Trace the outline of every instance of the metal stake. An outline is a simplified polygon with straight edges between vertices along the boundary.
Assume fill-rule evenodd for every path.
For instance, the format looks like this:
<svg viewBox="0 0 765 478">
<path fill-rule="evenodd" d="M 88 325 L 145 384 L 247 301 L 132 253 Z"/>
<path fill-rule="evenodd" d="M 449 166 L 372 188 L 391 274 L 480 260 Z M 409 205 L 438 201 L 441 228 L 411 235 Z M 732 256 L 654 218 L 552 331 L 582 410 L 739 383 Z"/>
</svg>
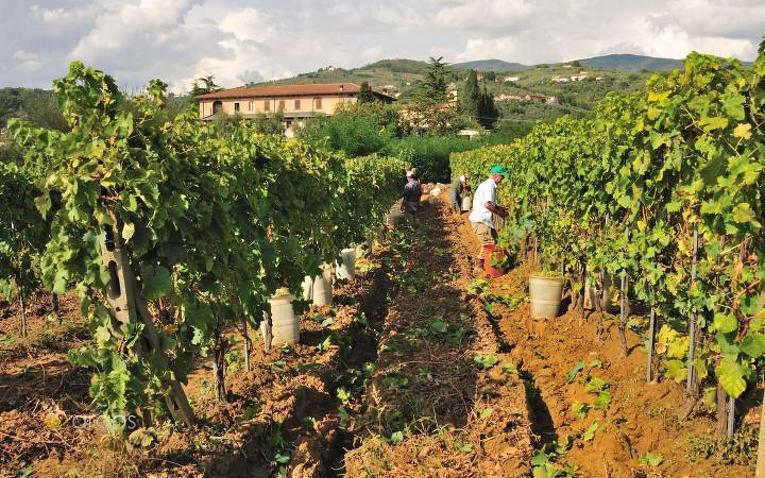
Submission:
<svg viewBox="0 0 765 478">
<path fill-rule="evenodd" d="M 728 403 L 728 412 L 727 431 L 726 435 L 728 440 L 731 440 L 733 437 L 735 426 L 735 399 L 730 395 Z"/>
<path fill-rule="evenodd" d="M 648 357 L 647 366 L 647 382 L 652 382 L 652 363 L 654 348 L 656 323 L 655 310 L 652 308 L 650 312 L 649 333 Z"/>
<path fill-rule="evenodd" d="M 689 336 L 689 348 L 687 373 L 686 392 L 691 393 L 695 378 L 694 374 L 693 361 L 695 361 L 697 316 L 695 312 L 693 312 L 690 317 Z M 696 278 L 696 267 L 698 255 L 698 246 L 699 242 L 698 237 L 698 230 L 696 224 L 693 225 L 693 244 L 691 276 L 691 285 L 695 284 Z"/>
</svg>

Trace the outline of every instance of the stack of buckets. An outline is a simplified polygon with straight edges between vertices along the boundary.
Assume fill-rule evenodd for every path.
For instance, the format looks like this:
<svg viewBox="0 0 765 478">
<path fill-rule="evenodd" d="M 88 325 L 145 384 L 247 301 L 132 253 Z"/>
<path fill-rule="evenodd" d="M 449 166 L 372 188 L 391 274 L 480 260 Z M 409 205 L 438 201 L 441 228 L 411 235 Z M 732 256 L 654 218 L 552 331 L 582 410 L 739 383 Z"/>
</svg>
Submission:
<svg viewBox="0 0 765 478">
<path fill-rule="evenodd" d="M 290 345 L 298 343 L 300 339 L 299 319 L 295 316 L 292 304 L 295 298 L 286 288 L 278 290 L 269 301 L 271 309 L 271 345 L 291 344 Z M 264 319 L 261 323 L 261 333 L 264 337 L 267 335 L 266 328 L 266 322 Z"/>
</svg>

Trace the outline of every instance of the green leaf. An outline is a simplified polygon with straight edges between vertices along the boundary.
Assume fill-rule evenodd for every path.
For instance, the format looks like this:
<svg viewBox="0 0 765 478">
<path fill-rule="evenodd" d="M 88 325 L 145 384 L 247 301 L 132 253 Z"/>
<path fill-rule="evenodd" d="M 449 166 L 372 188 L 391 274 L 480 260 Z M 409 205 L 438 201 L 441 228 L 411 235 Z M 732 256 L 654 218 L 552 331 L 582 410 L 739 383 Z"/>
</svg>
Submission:
<svg viewBox="0 0 765 478">
<path fill-rule="evenodd" d="M 578 418 L 582 419 L 586 417 L 589 411 L 590 407 L 587 403 L 583 403 L 578 401 L 574 401 L 571 407 L 572 412 L 577 415 Z"/>
<path fill-rule="evenodd" d="M 136 227 L 135 229 L 135 224 L 131 222 L 126 222 L 123 226 L 121 234 L 123 239 L 126 243 L 132 238 L 135 233 Z"/>
<path fill-rule="evenodd" d="M 737 330 L 738 326 L 738 322 L 734 315 L 730 314 L 723 314 L 719 313 L 714 315 L 714 319 L 712 325 L 712 329 L 722 333 L 729 333 Z"/>
<path fill-rule="evenodd" d="M 592 422 L 582 435 L 581 439 L 586 442 L 593 440 L 594 438 L 599 425 L 598 421 L 597 420 Z"/>
<path fill-rule="evenodd" d="M 276 454 L 274 458 L 274 461 L 279 464 L 284 465 L 288 464 L 290 461 L 290 453 L 286 451 L 281 451 Z"/>
<path fill-rule="evenodd" d="M 681 360 L 669 360 L 665 363 L 667 371 L 666 369 L 665 375 L 669 378 L 679 383 L 685 380 L 687 376 L 687 368 L 685 362 Z"/>
<path fill-rule="evenodd" d="M 34 199 L 34 203 L 41 216 L 46 217 L 48 212 L 52 206 L 51 196 L 49 192 L 42 192 L 44 193 Z"/>
<path fill-rule="evenodd" d="M 478 355 L 474 356 L 474 362 L 476 366 L 480 369 L 487 369 L 492 367 L 499 361 L 498 357 L 492 354 L 488 354 L 484 355 L 479 353 Z"/>
<path fill-rule="evenodd" d="M 717 117 L 707 117 L 700 119 L 699 123 L 702 127 L 709 131 L 726 128 L 728 124 L 728 117 Z"/>
<path fill-rule="evenodd" d="M 756 216 L 749 203 L 740 203 L 733 208 L 732 215 L 734 220 L 739 223 L 747 223 L 756 222 Z"/>
<path fill-rule="evenodd" d="M 738 138 L 745 139 L 745 140 L 751 138 L 752 135 L 751 130 L 752 128 L 750 124 L 746 123 L 741 123 L 735 127 L 733 132 L 733 136 Z"/>
<path fill-rule="evenodd" d="M 765 334 L 750 331 L 744 338 L 740 345 L 740 350 L 751 358 L 756 359 L 763 355 L 765 352 Z"/>
<path fill-rule="evenodd" d="M 655 467 L 659 466 L 663 461 L 663 455 L 659 454 L 655 455 L 649 452 L 639 459 L 640 463 L 650 466 Z"/>
<path fill-rule="evenodd" d="M 142 266 L 142 272 L 141 276 L 143 297 L 148 300 L 154 300 L 165 296 L 172 289 L 172 280 L 170 272 L 164 266 L 152 265 Z"/>
<path fill-rule="evenodd" d="M 606 407 L 611 403 L 612 397 L 611 393 L 608 391 L 601 391 L 599 394 L 598 399 L 594 402 L 593 407 L 596 409 L 602 409 Z"/>
<path fill-rule="evenodd" d="M 390 441 L 395 444 L 398 444 L 404 441 L 404 435 L 402 431 L 395 431 L 397 432 L 392 433 L 390 437 Z"/>
<path fill-rule="evenodd" d="M 730 356 L 725 356 L 717 367 L 715 371 L 720 384 L 728 394 L 734 398 L 738 398 L 746 389 L 746 382 L 744 378 L 744 369 L 738 361 Z"/>
<path fill-rule="evenodd" d="M 609 384 L 604 380 L 600 378 L 596 377 L 592 377 L 587 383 L 585 387 L 588 392 L 595 393 L 599 393 L 609 388 Z"/>
<path fill-rule="evenodd" d="M 567 383 L 571 383 L 575 378 L 579 372 L 585 368 L 585 363 L 580 361 L 580 362 L 576 363 L 567 373 L 566 375 L 567 379 Z"/>
</svg>

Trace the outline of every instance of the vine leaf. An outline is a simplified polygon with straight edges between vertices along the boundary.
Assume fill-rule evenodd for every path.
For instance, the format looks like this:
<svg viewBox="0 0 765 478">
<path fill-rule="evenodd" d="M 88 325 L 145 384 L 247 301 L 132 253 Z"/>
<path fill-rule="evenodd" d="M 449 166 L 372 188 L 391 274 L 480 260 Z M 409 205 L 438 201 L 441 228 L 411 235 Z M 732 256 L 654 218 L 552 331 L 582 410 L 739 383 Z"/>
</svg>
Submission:
<svg viewBox="0 0 765 478">
<path fill-rule="evenodd" d="M 125 242 L 128 242 L 134 236 L 136 228 L 134 223 L 130 222 L 124 224 L 122 230 L 121 235 Z"/>
<path fill-rule="evenodd" d="M 170 272 L 165 267 L 161 266 L 148 265 L 143 267 L 141 276 L 143 284 L 143 297 L 148 300 L 152 300 L 160 298 L 166 295 L 170 290 L 172 285 Z"/>
<path fill-rule="evenodd" d="M 729 357 L 725 357 L 716 368 L 716 373 L 720 384 L 729 395 L 734 398 L 738 398 L 746 389 L 746 382 L 744 376 L 744 370 L 740 363 L 733 358 Z"/>
<path fill-rule="evenodd" d="M 747 123 L 741 123 L 734 128 L 733 135 L 734 137 L 743 139 L 745 140 L 751 138 L 752 135 L 751 130 L 751 125 Z"/>
<path fill-rule="evenodd" d="M 738 323 L 735 317 L 731 314 L 715 314 L 713 322 L 712 327 L 719 332 L 724 333 L 729 333 L 735 331 L 738 327 Z"/>
<path fill-rule="evenodd" d="M 752 332 L 745 337 L 740 346 L 741 351 L 751 358 L 759 358 L 765 351 L 765 336 L 761 333 Z"/>
</svg>

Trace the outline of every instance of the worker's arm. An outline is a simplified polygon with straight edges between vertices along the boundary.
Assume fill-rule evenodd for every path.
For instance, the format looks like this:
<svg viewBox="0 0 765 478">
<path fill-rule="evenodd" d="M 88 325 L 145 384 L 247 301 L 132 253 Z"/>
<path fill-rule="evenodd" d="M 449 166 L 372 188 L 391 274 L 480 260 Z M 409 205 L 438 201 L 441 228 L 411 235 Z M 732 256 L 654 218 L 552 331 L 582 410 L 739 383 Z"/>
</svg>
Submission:
<svg viewBox="0 0 765 478">
<path fill-rule="evenodd" d="M 485 205 L 486 209 L 495 214 L 503 218 L 507 217 L 508 213 L 505 209 L 491 202 L 486 202 Z"/>
</svg>

